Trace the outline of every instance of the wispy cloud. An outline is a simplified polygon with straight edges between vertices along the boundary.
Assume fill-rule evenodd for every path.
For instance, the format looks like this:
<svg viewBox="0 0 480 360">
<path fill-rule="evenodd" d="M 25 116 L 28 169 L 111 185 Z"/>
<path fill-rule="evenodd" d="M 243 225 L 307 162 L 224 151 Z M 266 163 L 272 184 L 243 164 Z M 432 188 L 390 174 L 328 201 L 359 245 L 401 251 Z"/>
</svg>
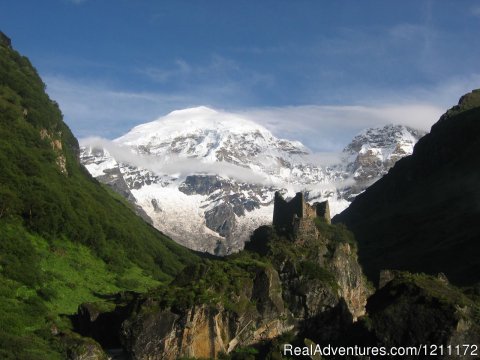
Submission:
<svg viewBox="0 0 480 360">
<path fill-rule="evenodd" d="M 344 155 L 341 151 L 331 152 L 327 152 L 317 152 L 304 156 L 306 162 L 313 164 L 320 167 L 326 167 L 334 165 L 340 164 Z"/>
<path fill-rule="evenodd" d="M 77 136 L 82 137 L 96 135 L 107 137 L 116 137 L 128 131 L 133 125 L 154 119 L 161 113 L 169 112 L 180 107 L 199 105 L 191 97 L 165 93 L 135 92 L 124 91 L 113 88 L 107 84 L 91 82 L 83 82 L 61 77 L 47 76 L 44 77 L 49 95 L 58 102 L 65 116 L 65 120 Z"/>
<path fill-rule="evenodd" d="M 424 37 L 427 31 L 427 29 L 425 26 L 416 24 L 408 23 L 401 23 L 403 24 L 398 24 L 389 29 L 389 34 L 394 38 L 402 40 L 410 40 L 418 38 L 419 36 Z"/>
<path fill-rule="evenodd" d="M 236 61 L 228 57 L 216 54 L 212 54 L 207 62 L 193 64 L 184 59 L 177 59 L 169 66 L 150 66 L 143 68 L 137 69 L 137 72 L 145 76 L 153 82 L 172 85 L 177 88 L 187 87 L 192 88 L 204 87 L 206 83 L 211 87 L 238 85 L 237 88 L 249 89 L 253 86 L 271 87 L 275 82 L 274 77 L 268 73 L 258 72 L 242 66 Z"/>
<path fill-rule="evenodd" d="M 473 16 L 480 17 L 480 5 L 476 5 L 471 8 L 471 13 Z"/>
<path fill-rule="evenodd" d="M 183 78 L 187 76 L 192 73 L 192 68 L 185 60 L 181 59 L 177 59 L 171 68 L 145 67 L 147 68 L 136 70 L 141 74 L 145 75 L 151 80 L 161 83 L 165 83 L 171 80 L 176 80 L 179 78 Z"/>
<path fill-rule="evenodd" d="M 133 126 L 150 121 L 173 110 L 202 105 L 223 109 L 239 114 L 268 128 L 277 137 L 300 141 L 315 152 L 338 152 L 360 131 L 368 127 L 382 126 L 386 124 L 403 124 L 426 131 L 450 107 L 454 105 L 462 94 L 480 86 L 480 74 L 467 78 L 454 78 L 429 88 L 411 88 L 400 94 L 390 93 L 365 101 L 372 94 L 362 94 L 365 98 L 359 97 L 357 103 L 331 106 L 314 105 L 267 107 L 229 106 L 224 100 L 228 97 L 237 97 L 241 90 L 227 84 L 225 88 L 207 87 L 200 92 L 195 91 L 161 92 L 130 92 L 118 90 L 107 84 L 87 82 L 79 82 L 69 79 L 49 76 L 45 78 L 49 94 L 59 103 L 68 123 L 78 137 L 96 136 L 115 138 L 125 133 Z"/>
<path fill-rule="evenodd" d="M 314 151 L 331 152 L 343 148 L 353 136 L 365 128 L 382 126 L 386 124 L 402 124 L 427 131 L 443 112 L 440 107 L 427 104 L 413 104 L 373 106 L 320 106 L 316 105 L 287 107 L 252 109 L 244 111 L 242 115 L 254 121 L 262 124 L 278 136 L 299 140 Z"/>
<path fill-rule="evenodd" d="M 277 54 L 284 53 L 290 50 L 293 50 L 291 46 L 287 45 L 284 45 L 280 46 L 241 46 L 231 47 L 230 50 L 236 53 L 245 53 L 250 54 L 257 55 L 272 54 L 270 53 Z"/>
<path fill-rule="evenodd" d="M 176 177 L 181 177 L 194 174 L 216 175 L 241 181 L 255 184 L 272 185 L 273 183 L 269 178 L 253 171 L 249 168 L 238 166 L 224 161 L 216 162 L 209 162 L 199 158 L 185 158 L 172 154 L 168 157 L 157 157 L 152 155 L 140 154 L 135 153 L 130 149 L 120 145 L 112 141 L 98 137 L 82 138 L 79 144 L 94 148 L 105 149 L 113 156 L 116 161 L 149 170 L 156 174 L 163 174 Z"/>
</svg>

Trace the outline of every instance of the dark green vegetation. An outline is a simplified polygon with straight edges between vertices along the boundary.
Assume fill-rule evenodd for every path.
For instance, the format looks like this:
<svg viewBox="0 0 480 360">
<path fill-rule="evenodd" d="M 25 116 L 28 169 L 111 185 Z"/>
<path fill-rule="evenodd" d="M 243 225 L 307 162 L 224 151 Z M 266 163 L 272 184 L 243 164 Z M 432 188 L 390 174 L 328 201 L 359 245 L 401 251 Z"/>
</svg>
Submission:
<svg viewBox="0 0 480 360">
<path fill-rule="evenodd" d="M 243 312 L 247 306 L 254 306 L 245 295 L 245 289 L 252 286 L 253 280 L 257 271 L 272 266 L 268 261 L 243 252 L 225 259 L 211 260 L 204 259 L 202 262 L 186 268 L 167 286 L 161 286 L 151 292 L 147 295 L 159 299 L 160 308 L 172 308 L 176 311 L 182 311 L 194 305 L 206 304 L 211 305 L 221 304 L 226 308 L 236 312 Z"/>
<path fill-rule="evenodd" d="M 160 357 L 162 342 L 174 335 L 176 340 L 171 348 L 183 343 L 183 352 L 189 346 L 188 339 L 199 337 L 205 342 L 205 328 L 219 326 L 227 344 L 251 324 L 259 320 L 252 315 L 260 315 L 263 319 L 249 331 L 254 331 L 268 324 L 273 327 L 279 326 L 278 320 L 288 323 L 295 317 L 296 324 L 293 330 L 272 338 L 252 343 L 240 344 L 230 353 L 218 353 L 218 359 L 282 359 L 282 345 L 286 343 L 302 346 L 311 342 L 325 346 L 373 346 L 378 347 L 436 345 L 476 344 L 480 342 L 480 294 L 477 288 L 460 289 L 448 283 L 445 277 L 403 272 L 389 272 L 382 285 L 367 301 L 367 313 L 354 323 L 343 299 L 332 302 L 327 293 L 339 291 L 339 274 L 329 266 L 329 259 L 347 244 L 351 246 L 355 244 L 350 233 L 344 227 L 316 221 L 320 234 L 318 241 L 303 242 L 286 234 L 279 234 L 270 226 L 259 227 L 254 234 L 247 250 L 223 259 L 207 259 L 186 268 L 168 285 L 162 285 L 144 294 L 125 294 L 103 303 L 83 304 L 85 311 L 79 313 L 79 317 L 84 323 L 83 332 L 104 344 L 104 337 L 117 331 L 128 353 L 135 353 L 149 344 L 157 344 L 156 348 L 139 356 Z M 309 307 L 301 298 L 310 298 L 317 313 L 302 317 L 298 311 L 304 306 Z M 91 321 L 92 315 L 100 312 L 111 323 L 119 324 L 115 329 L 99 320 Z M 140 345 L 134 341 L 141 338 Z M 216 341 L 213 335 L 209 341 Z"/>
<path fill-rule="evenodd" d="M 393 279 L 380 289 L 368 300 L 367 307 L 368 314 L 353 326 L 354 330 L 348 337 L 352 339 L 353 343 L 374 346 L 410 346 L 450 344 L 454 345 L 465 343 L 480 345 L 480 302 L 477 295 L 463 291 L 450 284 L 442 276 L 436 277 L 423 274 L 414 274 L 403 272 L 396 272 Z M 406 359 L 415 359 L 424 357 L 410 356 Z M 441 355 L 438 349 L 436 355 Z M 477 358 L 475 355 L 467 358 Z"/>
<path fill-rule="evenodd" d="M 333 241 L 337 243 L 354 243 L 351 233 L 347 231 L 343 225 L 331 225 L 319 220 L 316 225 L 325 232 L 324 239 L 313 241 L 300 245 L 293 242 L 289 237 L 277 234 L 271 226 L 263 226 L 255 231 L 251 242 L 247 243 L 247 250 L 223 258 L 211 259 L 204 259 L 190 266 L 184 268 L 171 283 L 161 285 L 147 293 L 146 296 L 157 299 L 159 308 L 164 309 L 172 308 L 176 311 L 182 311 L 194 305 L 206 304 L 211 305 L 222 304 L 225 308 L 238 313 L 244 312 L 247 306 L 256 306 L 245 297 L 245 289 L 250 288 L 255 277 L 260 271 L 281 268 L 285 263 L 289 263 L 297 274 L 304 279 L 306 285 L 313 280 L 319 281 L 334 289 L 338 287 L 334 275 L 326 268 L 320 265 L 321 258 L 332 256 L 329 251 L 322 253 L 326 243 Z M 256 244 L 263 244 L 267 250 L 262 256 L 255 249 Z"/>
<path fill-rule="evenodd" d="M 93 179 L 78 162 L 78 143 L 62 119 L 62 115 L 56 103 L 45 94 L 45 86 L 28 60 L 12 49 L 7 39 L 2 35 L 0 42 L 0 309 L 0 359 L 49 359 L 62 358 L 62 344 L 51 339 L 52 328 L 69 326 L 58 315 L 64 313 L 73 313 L 81 302 L 94 300 L 100 295 L 126 289 L 144 290 L 170 280 L 186 265 L 197 262 L 197 257 L 167 238 L 133 214 L 132 210 Z"/>
<path fill-rule="evenodd" d="M 83 304 L 76 317 L 75 328 L 80 334 L 93 338 L 107 348 L 123 347 L 134 358 L 171 358 L 190 353 L 192 348 L 207 347 L 212 343 L 217 344 L 214 349 L 222 359 L 253 359 L 280 358 L 280 349 L 284 341 L 303 341 L 304 335 L 297 337 L 285 331 L 285 327 L 292 328 L 295 323 L 307 322 L 307 317 L 335 306 L 340 302 L 340 276 L 331 264 L 341 258 L 338 248 L 348 244 L 353 245 L 351 234 L 342 226 L 331 225 L 319 220 L 316 227 L 324 232 L 317 238 L 304 239 L 287 233 L 278 233 L 270 226 L 263 226 L 256 230 L 247 250 L 224 258 L 204 259 L 183 269 L 173 281 L 141 294 L 121 294 L 101 302 Z M 223 345 L 238 341 L 237 346 L 228 354 L 218 352 L 225 347 L 219 344 L 219 336 Z M 254 249 L 260 245 L 264 250 L 261 255 Z M 279 334 L 273 338 L 268 331 Z M 265 338 L 259 336 L 265 331 Z"/>
<path fill-rule="evenodd" d="M 400 160 L 389 173 L 356 198 L 349 208 L 334 218 L 334 222 L 343 222 L 354 233 L 359 245 L 359 260 L 370 279 L 377 279 L 380 269 L 395 269 L 434 274 L 442 271 L 455 284 L 470 285 L 480 281 L 480 185 L 480 158 L 477 153 L 480 148 L 480 89 L 461 97 L 459 104 L 448 111 L 416 145 L 412 156 Z"/>
<path fill-rule="evenodd" d="M 331 271 L 324 266 L 326 259 L 331 259 L 333 255 L 336 245 L 343 243 L 349 244 L 355 247 L 355 241 L 351 233 L 342 225 L 333 225 L 327 224 L 323 219 L 315 218 L 315 224 L 321 235 L 319 239 L 314 240 L 310 239 L 302 244 L 294 243 L 295 239 L 288 233 L 277 233 L 272 226 L 262 226 L 253 232 L 250 242 L 245 243 L 245 249 L 253 253 L 258 253 L 262 254 L 273 264 L 275 268 L 279 269 L 287 264 L 293 268 L 295 272 L 299 274 L 304 278 L 305 286 L 308 286 L 308 282 L 314 280 L 321 281 L 334 290 L 338 287 L 336 280 Z"/>
</svg>

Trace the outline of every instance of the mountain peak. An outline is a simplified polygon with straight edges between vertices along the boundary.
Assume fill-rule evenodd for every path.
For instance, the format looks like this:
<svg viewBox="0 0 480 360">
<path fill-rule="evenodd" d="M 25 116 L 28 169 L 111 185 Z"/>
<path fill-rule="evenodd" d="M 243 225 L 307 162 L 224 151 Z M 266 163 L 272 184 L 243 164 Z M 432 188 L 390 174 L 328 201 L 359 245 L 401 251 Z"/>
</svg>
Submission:
<svg viewBox="0 0 480 360">
<path fill-rule="evenodd" d="M 237 114 L 220 111 L 204 106 L 196 107 L 173 111 L 151 122 L 136 126 L 132 130 L 115 141 L 129 145 L 145 145 L 155 142 L 182 137 L 203 137 L 209 134 L 217 133 L 221 137 L 226 134 L 238 134 L 257 133 L 262 134 L 264 138 L 271 138 L 272 134 L 267 129 L 260 125 Z"/>
<path fill-rule="evenodd" d="M 189 116 L 202 115 L 206 116 L 216 114 L 218 114 L 218 111 L 214 109 L 207 106 L 199 106 L 195 107 L 176 110 L 175 110 L 167 114 L 166 117 L 175 116 L 173 117 L 182 116 Z"/>
<path fill-rule="evenodd" d="M 460 98 L 458 104 L 454 106 L 445 113 L 442 117 L 442 119 L 451 117 L 462 112 L 470 110 L 474 108 L 478 108 L 480 105 L 480 89 L 475 89 L 470 92 L 464 95 Z"/>
<path fill-rule="evenodd" d="M 413 147 L 420 137 L 426 134 L 422 131 L 403 125 L 388 124 L 382 127 L 369 128 L 362 131 L 354 137 L 350 144 L 345 147 L 344 152 L 353 154 L 357 154 L 363 147 L 388 149 L 391 152 L 400 145 L 410 147 L 404 150 L 409 153 L 413 152 Z"/>
</svg>

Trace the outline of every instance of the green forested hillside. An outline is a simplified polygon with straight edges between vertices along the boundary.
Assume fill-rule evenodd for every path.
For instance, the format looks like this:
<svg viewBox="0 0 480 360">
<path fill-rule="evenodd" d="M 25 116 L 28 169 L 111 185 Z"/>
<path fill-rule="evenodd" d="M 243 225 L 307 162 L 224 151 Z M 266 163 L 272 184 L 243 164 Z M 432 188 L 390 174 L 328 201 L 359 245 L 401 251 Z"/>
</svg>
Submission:
<svg viewBox="0 0 480 360">
<path fill-rule="evenodd" d="M 23 57 L 12 49 L 7 38 L 0 36 L 0 308 L 0 358 L 23 359 L 63 358 L 61 343 L 51 343 L 53 328 L 65 326 L 58 314 L 72 313 L 80 303 L 108 293 L 126 289 L 143 290 L 169 280 L 185 266 L 194 263 L 197 257 L 161 234 L 138 217 L 120 200 L 111 196 L 110 192 L 89 176 L 87 172 L 77 161 L 78 143 L 63 120 L 58 105 L 46 95 L 45 86 L 27 58 Z"/>
</svg>

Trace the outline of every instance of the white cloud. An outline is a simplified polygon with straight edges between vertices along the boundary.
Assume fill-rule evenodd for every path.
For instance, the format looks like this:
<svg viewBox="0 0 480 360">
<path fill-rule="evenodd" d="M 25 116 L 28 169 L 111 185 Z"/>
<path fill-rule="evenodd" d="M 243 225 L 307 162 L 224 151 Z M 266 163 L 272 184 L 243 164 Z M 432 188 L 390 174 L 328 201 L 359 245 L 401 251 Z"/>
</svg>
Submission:
<svg viewBox="0 0 480 360">
<path fill-rule="evenodd" d="M 353 136 L 365 128 L 382 126 L 386 124 L 402 124 L 427 131 L 433 123 L 437 120 L 444 110 L 437 106 L 426 104 L 414 104 L 374 106 L 319 106 L 315 105 L 303 106 L 253 109 L 244 111 L 242 115 L 253 121 L 263 125 L 278 136 L 301 141 L 314 151 L 336 151 L 344 147 Z"/>
<path fill-rule="evenodd" d="M 300 141 L 315 152 L 338 152 L 360 131 L 368 127 L 382 126 L 386 124 L 403 124 L 426 131 L 446 110 L 457 103 L 459 97 L 480 85 L 480 74 L 474 74 L 467 78 L 452 78 L 429 88 L 414 88 L 405 90 L 403 94 L 388 93 L 375 97 L 375 102 L 362 102 L 362 95 L 368 98 L 371 94 L 360 94 L 356 105 L 311 105 L 251 108 L 243 107 L 233 111 L 268 128 L 277 137 Z M 169 93 L 163 92 L 129 92 L 117 90 L 107 84 L 87 82 L 79 82 L 59 77 L 46 76 L 47 90 L 53 99 L 57 100 L 65 115 L 65 119 L 78 137 L 97 136 L 112 138 L 120 136 L 136 125 L 150 121 L 173 110 L 202 105 L 216 107 L 223 102 L 225 96 L 235 97 L 239 90 L 234 86 L 226 84 L 224 88 L 204 89 L 202 91 Z M 219 107 L 231 112 L 227 104 Z"/>
<path fill-rule="evenodd" d="M 133 126 L 150 121 L 174 110 L 203 105 L 213 107 L 226 106 L 230 103 L 241 102 L 244 96 L 251 96 L 244 88 L 269 80 L 251 73 L 242 84 L 231 81 L 222 82 L 218 79 L 211 83 L 199 80 L 197 85 L 174 91 L 139 92 L 119 90 L 110 84 L 88 80 L 79 80 L 49 74 L 41 76 L 47 85 L 47 91 L 51 98 L 58 102 L 68 124 L 78 137 L 99 136 L 110 138 L 115 138 L 125 133 Z M 217 69 L 224 67 L 223 60 L 217 59 L 213 66 Z M 171 75 L 158 72 L 157 76 L 166 79 Z M 150 69 L 152 74 L 160 69 Z"/>
<path fill-rule="evenodd" d="M 136 124 L 149 121 L 157 117 L 159 113 L 165 113 L 181 107 L 196 105 L 194 99 L 185 96 L 163 93 L 139 92 L 132 92 L 117 90 L 107 84 L 91 82 L 81 82 L 54 76 L 44 76 L 48 94 L 59 103 L 61 109 L 65 116 L 65 120 L 77 136 L 82 137 L 93 136 L 116 137 L 124 133 Z"/>
<path fill-rule="evenodd" d="M 143 69 L 139 69 L 138 72 L 146 76 L 152 80 L 161 83 L 165 83 L 169 81 L 174 81 L 179 79 L 177 78 L 183 78 L 191 74 L 193 70 L 191 66 L 183 59 L 177 59 L 174 63 L 173 67 L 168 68 L 148 67 Z"/>
<path fill-rule="evenodd" d="M 195 158 L 185 158 L 173 155 L 161 158 L 151 155 L 137 154 L 133 152 L 128 148 L 120 145 L 110 140 L 98 137 L 91 137 L 80 139 L 81 146 L 90 146 L 94 148 L 106 149 L 117 161 L 149 170 L 157 174 L 163 174 L 181 177 L 194 174 L 200 174 L 217 175 L 238 180 L 244 182 L 256 184 L 271 185 L 272 181 L 268 178 L 252 171 L 251 169 L 239 166 L 226 162 L 206 162 L 201 159 Z"/>
<path fill-rule="evenodd" d="M 264 72 L 259 72 L 243 67 L 236 61 L 230 58 L 213 53 L 207 62 L 198 64 L 193 64 L 183 59 L 176 59 L 172 65 L 141 68 L 136 71 L 145 76 L 152 81 L 161 84 L 173 84 L 176 88 L 180 87 L 192 89 L 200 89 L 210 91 L 213 89 L 218 92 L 219 89 L 232 88 L 236 89 L 237 95 L 241 88 L 248 89 L 256 86 L 271 87 L 275 82 L 275 78 L 271 75 Z"/>
<path fill-rule="evenodd" d="M 471 8 L 471 13 L 473 16 L 480 17 L 480 5 L 477 5 Z"/>
<path fill-rule="evenodd" d="M 428 30 L 425 26 L 421 25 L 414 24 L 408 23 L 401 23 L 403 24 L 398 24 L 392 27 L 389 31 L 391 36 L 400 40 L 410 40 L 420 37 L 418 36 L 425 37 Z"/>
<path fill-rule="evenodd" d="M 340 152 L 316 152 L 305 156 L 305 160 L 309 163 L 313 164 L 320 167 L 325 167 L 338 164 L 342 161 L 342 153 Z"/>
</svg>

